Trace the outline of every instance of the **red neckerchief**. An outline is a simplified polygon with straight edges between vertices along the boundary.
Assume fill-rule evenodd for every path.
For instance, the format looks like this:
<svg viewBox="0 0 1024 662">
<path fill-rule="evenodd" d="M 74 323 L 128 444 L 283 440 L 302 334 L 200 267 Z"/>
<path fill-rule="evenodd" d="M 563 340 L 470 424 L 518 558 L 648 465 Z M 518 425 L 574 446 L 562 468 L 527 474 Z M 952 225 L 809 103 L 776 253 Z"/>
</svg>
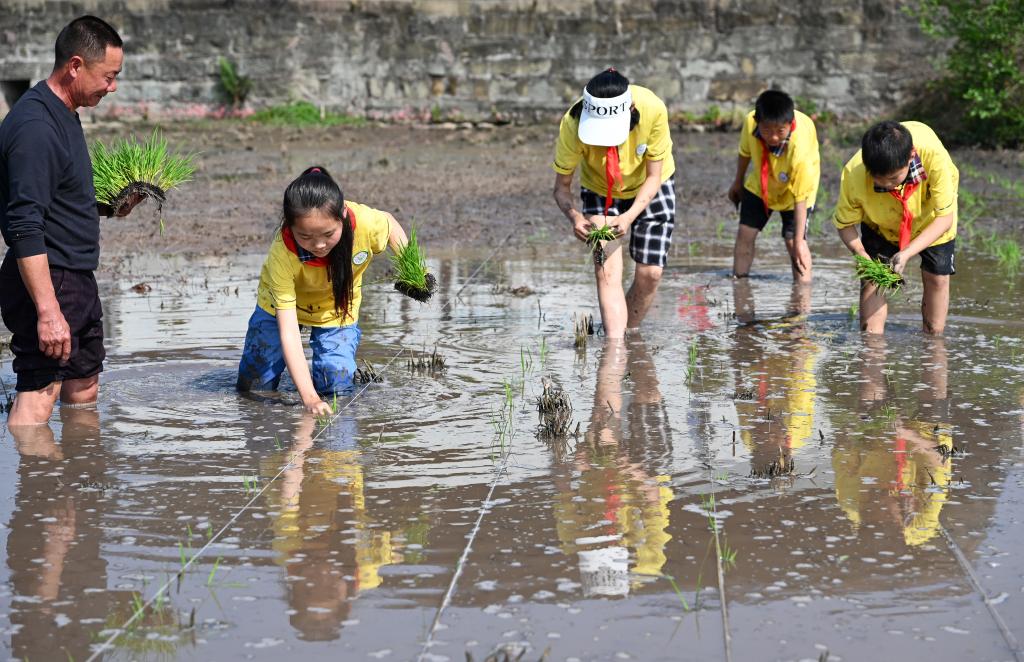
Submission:
<svg viewBox="0 0 1024 662">
<path fill-rule="evenodd" d="M 606 154 L 606 164 L 605 169 L 607 190 L 604 211 L 606 217 L 613 200 L 612 191 L 616 181 L 621 187 L 623 179 L 619 163 L 618 146 L 607 147 Z"/>
<path fill-rule="evenodd" d="M 319 257 L 299 246 L 295 239 L 290 227 L 284 226 L 281 232 L 283 242 L 288 250 L 297 256 L 303 265 L 317 267 L 326 267 L 328 264 L 328 256 Z M 356 226 L 356 217 L 354 212 L 347 206 L 345 208 L 345 220 L 349 220 L 354 233 Z"/>
<path fill-rule="evenodd" d="M 761 196 L 765 211 L 768 216 L 771 213 L 768 201 L 768 182 L 770 171 L 769 153 L 773 148 L 769 147 L 764 139 L 758 134 L 758 138 L 762 147 L 762 152 L 760 174 Z M 791 121 L 790 128 L 790 134 L 780 147 L 784 146 L 792 135 L 796 128 L 796 121 L 795 118 Z"/>
<path fill-rule="evenodd" d="M 903 184 L 901 191 L 894 189 L 889 193 L 898 200 L 902 207 L 902 218 L 900 226 L 899 239 L 899 250 L 903 251 L 910 242 L 911 238 L 914 215 L 908 206 L 907 202 L 919 186 L 919 182 Z"/>
</svg>

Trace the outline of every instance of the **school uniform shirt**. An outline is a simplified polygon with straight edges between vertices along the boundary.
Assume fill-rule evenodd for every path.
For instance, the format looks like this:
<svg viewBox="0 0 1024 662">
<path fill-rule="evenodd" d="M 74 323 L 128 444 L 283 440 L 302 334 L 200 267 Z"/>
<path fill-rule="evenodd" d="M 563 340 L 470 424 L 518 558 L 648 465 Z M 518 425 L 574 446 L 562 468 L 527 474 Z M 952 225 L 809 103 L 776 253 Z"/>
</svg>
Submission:
<svg viewBox="0 0 1024 662">
<path fill-rule="evenodd" d="M 613 199 L 634 199 L 646 178 L 646 161 L 662 161 L 661 184 L 669 180 L 675 171 L 668 121 L 668 113 L 665 104 L 649 89 L 635 85 L 629 85 L 633 102 L 640 115 L 639 124 L 629 132 L 626 142 L 618 147 L 622 181 L 612 189 Z M 579 120 L 566 113 L 561 121 L 554 162 L 551 166 L 557 174 L 570 175 L 581 165 L 581 186 L 602 196 L 608 194 L 605 170 L 607 147 L 586 145 L 578 139 Z"/>
<path fill-rule="evenodd" d="M 336 311 L 333 291 L 324 266 L 311 266 L 304 263 L 285 244 L 279 231 L 275 237 L 261 271 L 257 295 L 257 305 L 271 315 L 276 315 L 276 310 L 296 309 L 299 325 L 322 327 L 346 326 L 357 322 L 361 300 L 361 286 L 362 276 L 373 256 L 384 251 L 388 244 L 390 226 L 386 213 L 361 204 L 349 201 L 346 205 L 355 223 L 352 254 L 353 294 L 349 310 L 340 316 Z"/>
<path fill-rule="evenodd" d="M 799 111 L 794 111 L 796 126 L 792 131 L 782 152 L 777 155 L 768 150 L 769 169 L 767 202 L 770 209 L 780 211 L 794 210 L 796 202 L 806 201 L 808 209 L 814 206 L 819 185 L 820 173 L 820 163 L 819 146 L 815 126 L 810 117 Z M 744 185 L 745 189 L 762 198 L 761 177 L 761 167 L 764 144 L 756 134 L 757 124 L 754 118 L 755 111 L 751 111 L 745 118 L 739 144 L 739 155 L 751 159 Z"/>
<path fill-rule="evenodd" d="M 911 132 L 915 151 L 921 160 L 926 177 L 908 199 L 907 204 L 914 216 L 911 239 L 919 235 L 936 217 L 953 214 L 953 225 L 931 245 L 941 245 L 955 238 L 957 226 L 957 197 L 959 172 L 940 140 L 931 128 L 920 122 L 908 121 L 901 124 Z M 839 198 L 833 221 L 837 228 L 842 229 L 863 222 L 893 244 L 899 245 L 899 232 L 903 214 L 901 203 L 889 192 L 875 192 L 872 178 L 863 164 L 860 150 L 848 162 L 842 172 Z"/>
</svg>

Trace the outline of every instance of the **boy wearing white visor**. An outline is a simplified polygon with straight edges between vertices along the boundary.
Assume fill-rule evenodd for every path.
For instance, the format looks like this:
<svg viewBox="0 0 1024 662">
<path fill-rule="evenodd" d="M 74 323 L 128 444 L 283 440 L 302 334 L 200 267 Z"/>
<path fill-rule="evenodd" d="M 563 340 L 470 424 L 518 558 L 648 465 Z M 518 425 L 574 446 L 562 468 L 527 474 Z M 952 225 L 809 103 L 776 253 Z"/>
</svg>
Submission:
<svg viewBox="0 0 1024 662">
<path fill-rule="evenodd" d="M 606 245 L 603 265 L 595 261 L 598 298 L 606 337 L 622 338 L 627 328 L 638 328 L 654 298 L 668 255 L 675 217 L 674 166 L 666 105 L 647 88 L 629 84 L 628 78 L 611 68 L 593 77 L 586 87 L 581 98 L 562 118 L 553 167 L 556 173 L 554 196 L 559 208 L 572 224 L 575 236 L 583 242 L 592 228 L 611 227 L 617 238 Z M 620 238 L 630 234 L 629 251 L 636 265 L 633 284 L 626 295 L 622 286 L 623 260 Z M 573 175 L 579 165 L 581 182 L 581 209 L 576 208 L 571 190 Z"/>
</svg>

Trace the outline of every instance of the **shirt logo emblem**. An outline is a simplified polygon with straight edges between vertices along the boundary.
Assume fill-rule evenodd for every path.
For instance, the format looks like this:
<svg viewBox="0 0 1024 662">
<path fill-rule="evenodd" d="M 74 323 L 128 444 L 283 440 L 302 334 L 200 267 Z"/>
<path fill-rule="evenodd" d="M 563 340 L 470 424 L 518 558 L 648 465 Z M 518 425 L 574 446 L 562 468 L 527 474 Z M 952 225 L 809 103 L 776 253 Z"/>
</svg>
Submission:
<svg viewBox="0 0 1024 662">
<path fill-rule="evenodd" d="M 779 172 L 778 178 L 782 183 L 788 182 L 789 178 L 787 173 L 783 172 Z"/>
<path fill-rule="evenodd" d="M 637 156 L 643 156 L 647 150 L 648 147 L 647 144 L 641 144 L 636 147 L 636 152 Z"/>
<path fill-rule="evenodd" d="M 369 252 L 364 250 L 357 253 L 353 256 L 353 263 L 358 266 L 366 262 L 369 256 Z"/>
</svg>

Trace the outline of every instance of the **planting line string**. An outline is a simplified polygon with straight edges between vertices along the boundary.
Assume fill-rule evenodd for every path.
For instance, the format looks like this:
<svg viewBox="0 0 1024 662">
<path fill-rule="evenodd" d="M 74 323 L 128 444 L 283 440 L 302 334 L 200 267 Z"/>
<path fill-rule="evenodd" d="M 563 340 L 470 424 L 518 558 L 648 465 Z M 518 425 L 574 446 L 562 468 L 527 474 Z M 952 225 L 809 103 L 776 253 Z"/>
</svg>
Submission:
<svg viewBox="0 0 1024 662">
<path fill-rule="evenodd" d="M 167 592 L 172 583 L 180 580 L 194 563 L 199 558 L 237 521 L 239 517 L 263 496 L 267 489 L 287 470 L 292 467 L 292 462 L 298 452 L 297 450 L 274 476 L 236 512 L 230 518 L 217 532 L 210 537 L 204 545 L 191 556 L 178 572 L 171 577 L 139 608 L 135 610 L 131 617 L 88 657 L 86 662 L 91 662 L 112 646 L 117 639 L 141 617 L 160 596 Z M 367 382 L 355 393 L 311 439 L 314 443 L 359 396 L 363 394 L 372 382 Z M 406 349 L 402 347 L 386 364 L 379 374 L 383 374 Z"/>
<path fill-rule="evenodd" d="M 981 597 L 989 613 L 1014 656 L 1017 662 L 1024 662 L 1024 654 L 1018 641 L 1004 620 L 989 596 L 982 586 L 980 580 L 966 556 L 945 527 L 940 523 L 939 529 L 948 546 L 953 553 L 976 593 Z"/>
<path fill-rule="evenodd" d="M 484 516 L 492 505 L 492 496 L 500 479 L 505 472 L 507 467 L 508 459 L 511 455 L 511 450 L 505 453 L 503 460 L 490 484 L 488 492 L 479 509 L 476 521 L 473 528 L 467 537 L 467 541 L 457 562 L 451 580 L 435 615 L 417 660 L 417 662 L 422 662 L 433 643 L 434 636 L 439 625 L 443 613 L 449 605 L 466 562 L 476 536 L 480 529 Z"/>
<path fill-rule="evenodd" d="M 116 640 L 142 616 L 169 588 L 172 583 L 182 577 L 186 572 L 234 523 L 240 516 L 262 497 L 266 490 L 287 470 L 292 467 L 293 455 L 281 468 L 257 493 L 236 512 L 229 519 L 202 547 L 193 554 L 175 575 L 167 580 L 138 610 L 87 658 L 87 662 L 91 662 L 112 646 Z M 494 256 L 497 252 L 514 234 L 514 229 L 493 250 L 462 285 L 453 298 L 443 306 L 442 310 L 452 304 L 481 270 Z M 372 382 L 368 382 L 351 397 L 312 438 L 310 442 L 315 442 L 342 414 L 349 406 L 365 392 Z M 407 348 L 401 347 L 378 374 L 383 374 Z M 505 467 L 505 461 L 492 484 L 491 493 Z M 480 519 L 476 524 L 479 528 Z"/>
<path fill-rule="evenodd" d="M 711 482 L 713 516 L 712 516 L 716 556 L 717 578 L 721 604 L 721 613 L 723 629 L 723 637 L 725 657 L 726 662 L 732 662 L 731 638 L 728 614 L 727 600 L 725 590 L 724 570 L 719 535 L 719 525 L 717 515 L 717 499 L 715 493 L 715 479 L 712 471 Z"/>
</svg>

